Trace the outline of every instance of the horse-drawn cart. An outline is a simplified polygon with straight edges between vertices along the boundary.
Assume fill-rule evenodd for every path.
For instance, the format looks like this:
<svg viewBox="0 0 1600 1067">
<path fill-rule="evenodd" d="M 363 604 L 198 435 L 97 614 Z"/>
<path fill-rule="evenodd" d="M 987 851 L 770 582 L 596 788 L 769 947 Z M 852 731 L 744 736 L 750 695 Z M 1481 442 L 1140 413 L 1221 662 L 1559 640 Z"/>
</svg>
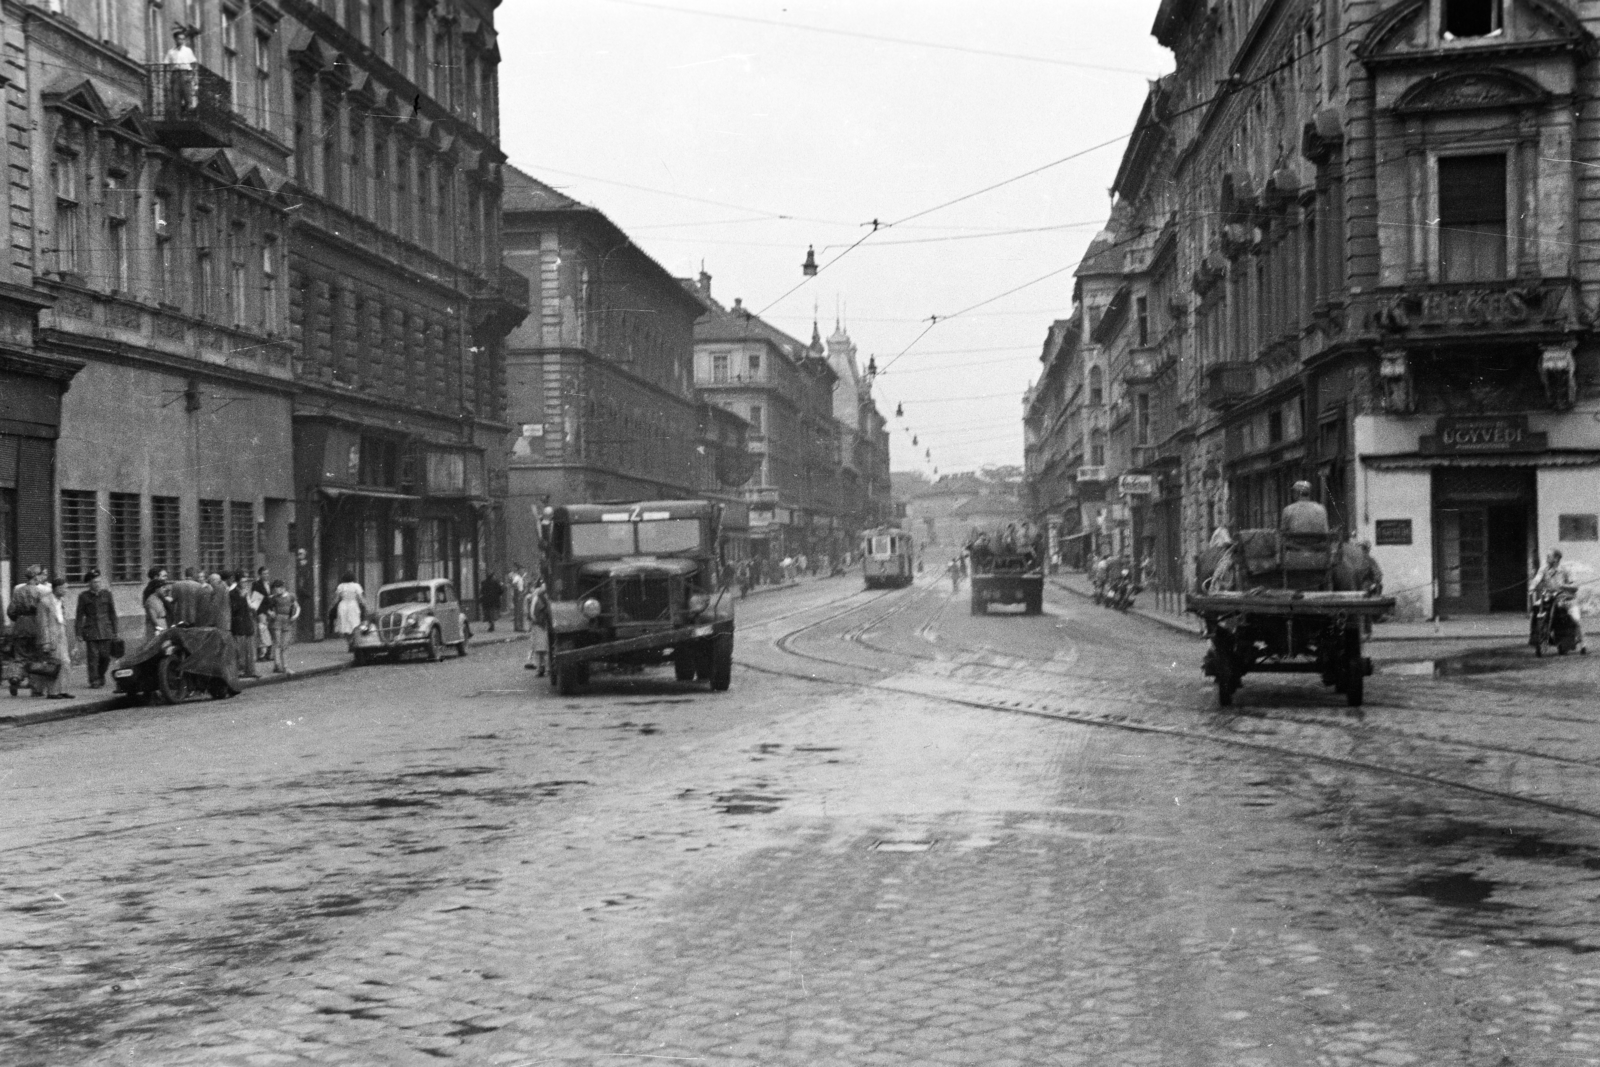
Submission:
<svg viewBox="0 0 1600 1067">
<path fill-rule="evenodd" d="M 1382 596 L 1368 576 L 1366 558 L 1357 547 L 1330 537 L 1282 535 L 1270 530 L 1246 530 L 1237 541 L 1201 561 L 1202 590 L 1187 597 L 1187 610 L 1203 618 L 1210 645 L 1203 661 L 1203 672 L 1216 681 L 1219 705 L 1229 706 L 1246 673 L 1317 673 L 1324 684 L 1344 694 L 1350 707 L 1363 705 L 1365 678 L 1372 673 L 1372 663 L 1361 651 L 1368 624 L 1395 608 L 1394 598 Z"/>
</svg>

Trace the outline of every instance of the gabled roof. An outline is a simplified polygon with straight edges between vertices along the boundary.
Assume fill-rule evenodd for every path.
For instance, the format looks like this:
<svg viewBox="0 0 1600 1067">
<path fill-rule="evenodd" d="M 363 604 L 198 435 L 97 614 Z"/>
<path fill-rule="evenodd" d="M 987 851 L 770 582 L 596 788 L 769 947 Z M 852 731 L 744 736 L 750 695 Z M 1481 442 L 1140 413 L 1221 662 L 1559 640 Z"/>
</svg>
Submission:
<svg viewBox="0 0 1600 1067">
<path fill-rule="evenodd" d="M 617 249 L 630 248 L 636 261 L 662 285 L 662 290 L 676 294 L 700 312 L 705 310 L 705 303 L 699 295 L 686 287 L 598 209 L 569 197 L 512 165 L 502 167 L 502 189 L 501 208 L 503 227 L 509 231 L 518 227 L 517 217 L 522 216 L 526 222 L 566 219 L 598 231 L 605 243 Z"/>
</svg>

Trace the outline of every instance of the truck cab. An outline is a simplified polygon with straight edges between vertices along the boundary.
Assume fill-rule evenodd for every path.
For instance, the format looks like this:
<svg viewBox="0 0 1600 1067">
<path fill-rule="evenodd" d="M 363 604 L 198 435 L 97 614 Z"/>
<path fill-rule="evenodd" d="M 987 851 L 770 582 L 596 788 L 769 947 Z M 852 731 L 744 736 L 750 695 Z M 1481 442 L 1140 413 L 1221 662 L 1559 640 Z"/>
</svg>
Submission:
<svg viewBox="0 0 1600 1067">
<path fill-rule="evenodd" d="M 721 507 L 706 500 L 670 500 L 603 504 L 544 507 L 540 518 L 541 566 L 549 612 L 551 684 L 566 695 L 588 681 L 591 665 L 598 662 L 621 666 L 650 667 L 672 664 L 679 681 L 704 680 L 717 692 L 730 686 L 735 604 L 719 554 Z"/>
</svg>

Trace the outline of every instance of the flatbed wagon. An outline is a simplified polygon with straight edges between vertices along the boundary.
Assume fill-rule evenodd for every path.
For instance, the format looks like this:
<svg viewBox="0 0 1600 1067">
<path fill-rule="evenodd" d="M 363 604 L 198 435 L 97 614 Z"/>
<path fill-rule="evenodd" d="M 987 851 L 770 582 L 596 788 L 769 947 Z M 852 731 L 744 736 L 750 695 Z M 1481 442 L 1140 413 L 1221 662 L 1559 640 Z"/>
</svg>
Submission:
<svg viewBox="0 0 1600 1067">
<path fill-rule="evenodd" d="M 1255 589 L 1243 592 L 1214 592 L 1187 595 L 1187 610 L 1203 618 L 1209 645 L 1203 664 L 1204 673 L 1215 680 L 1219 706 L 1229 706 L 1246 673 L 1316 673 L 1324 684 L 1344 694 L 1351 708 L 1364 704 L 1364 679 L 1373 672 L 1371 660 L 1362 653 L 1364 624 L 1394 610 L 1395 599 L 1356 591 Z"/>
</svg>

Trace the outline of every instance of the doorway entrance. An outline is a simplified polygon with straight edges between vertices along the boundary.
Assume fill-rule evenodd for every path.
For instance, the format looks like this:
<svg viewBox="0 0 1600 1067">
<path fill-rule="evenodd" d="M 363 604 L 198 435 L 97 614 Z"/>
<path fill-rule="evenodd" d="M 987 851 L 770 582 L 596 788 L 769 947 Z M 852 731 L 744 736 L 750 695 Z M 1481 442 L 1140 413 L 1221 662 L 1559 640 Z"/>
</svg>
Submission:
<svg viewBox="0 0 1600 1067">
<path fill-rule="evenodd" d="M 1437 469 L 1433 475 L 1433 526 L 1435 533 L 1435 570 L 1438 586 L 1435 612 L 1441 616 L 1525 611 L 1529 563 L 1535 544 L 1536 507 L 1534 471 L 1530 468 Z"/>
</svg>

